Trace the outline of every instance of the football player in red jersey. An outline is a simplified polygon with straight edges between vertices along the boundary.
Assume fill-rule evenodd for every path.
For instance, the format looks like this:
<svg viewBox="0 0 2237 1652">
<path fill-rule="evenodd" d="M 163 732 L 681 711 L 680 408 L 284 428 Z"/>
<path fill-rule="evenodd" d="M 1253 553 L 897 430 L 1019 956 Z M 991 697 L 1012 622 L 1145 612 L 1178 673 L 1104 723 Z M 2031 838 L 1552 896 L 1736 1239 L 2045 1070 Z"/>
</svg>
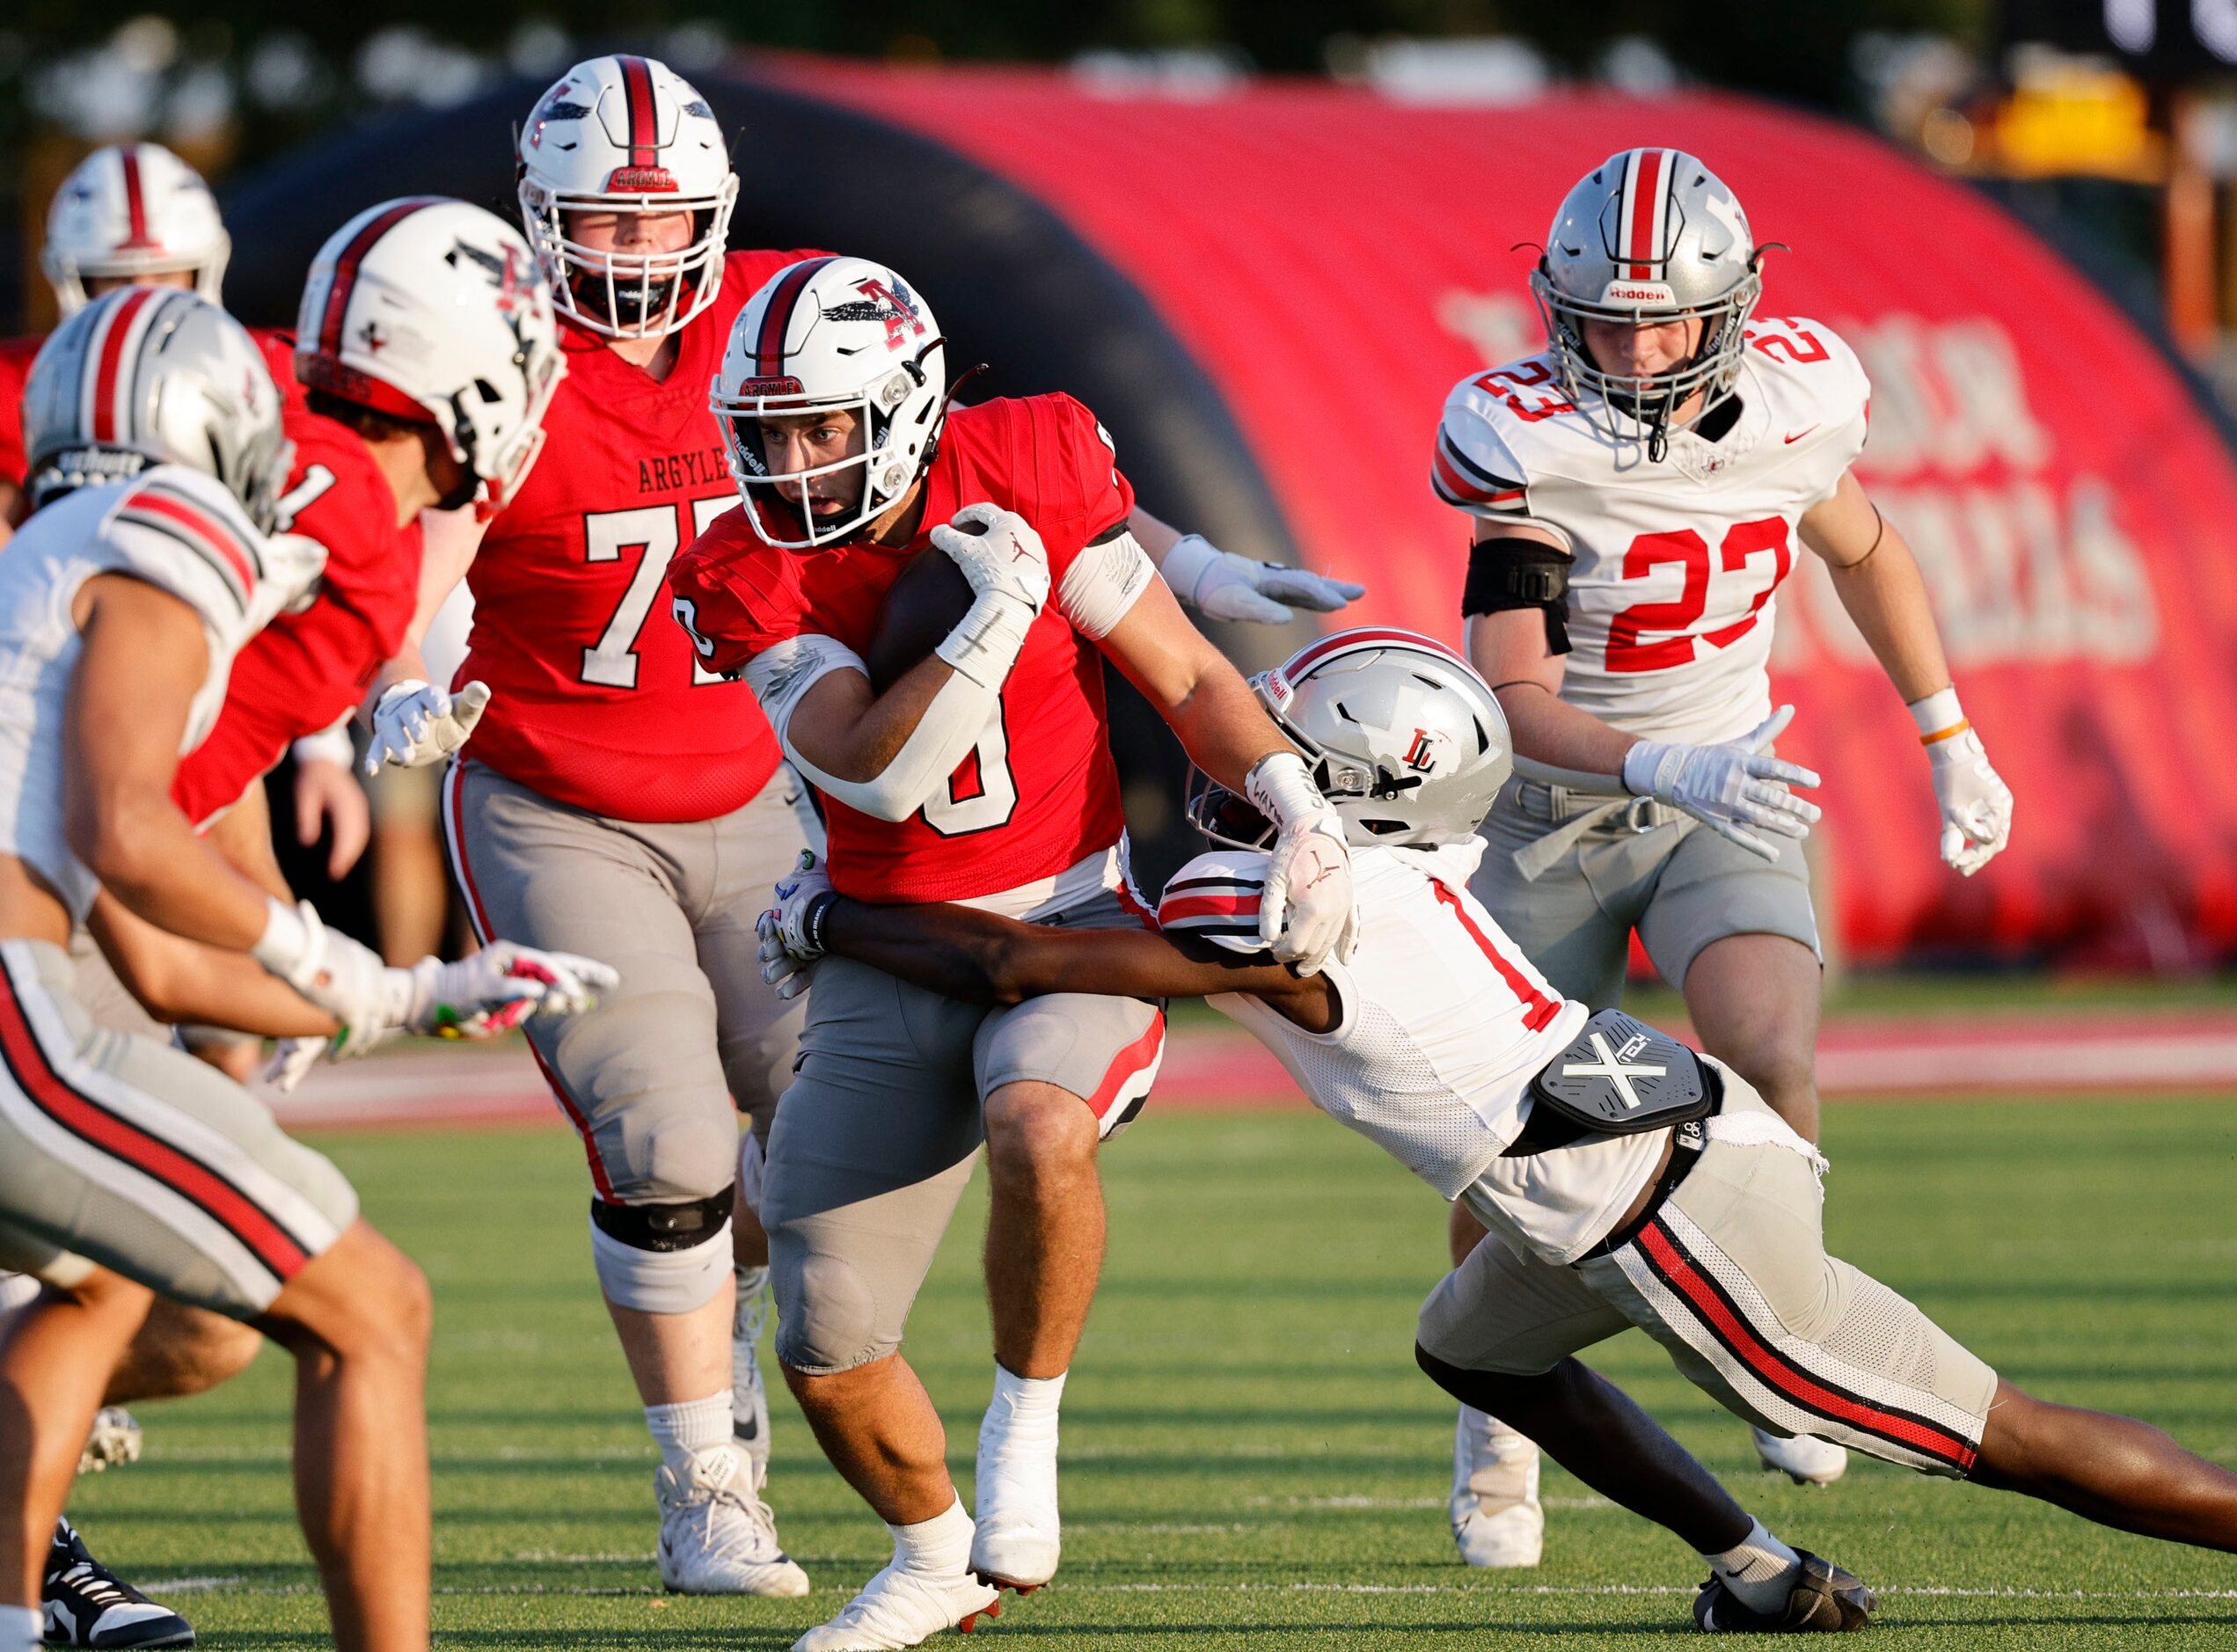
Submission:
<svg viewBox="0 0 2237 1652">
<path fill-rule="evenodd" d="M 1103 696 L 1106 656 L 1141 690 L 1203 767 L 1249 793 L 1284 830 L 1273 858 L 1266 935 L 1280 954 L 1313 969 L 1335 950 L 1355 919 L 1342 827 L 1236 671 L 1186 620 L 1134 532 L 1142 515 L 1093 415 L 1063 394 L 999 400 L 949 413 L 944 348 L 928 307 L 894 271 L 861 259 L 822 257 L 796 263 L 762 289 L 735 325 L 713 401 L 746 508 L 719 519 L 669 569 L 673 611 L 706 666 L 749 683 L 787 753 L 825 800 L 832 877 L 842 890 L 879 903 L 961 900 L 1042 923 L 1122 927 L 1147 921 L 1128 883 L 1123 819 Z M 1058 1399 L 1092 1297 L 1104 1239 L 1095 1151 L 1144 1102 L 1163 1050 L 1163 1005 L 1141 999 L 1064 996 L 990 1014 L 840 959 L 818 970 L 797 1071 L 771 1139 L 763 1198 L 779 1312 L 778 1355 L 827 1455 L 892 1530 L 896 1557 L 846 1609 L 798 1642 L 804 1652 L 908 1646 L 995 1607 L 995 1583 L 1027 1590 L 1047 1582 L 1059 1559 L 1056 1454 Z M 904 1321 L 984 1137 L 994 1189 L 986 1252 L 997 1356 L 994 1400 L 979 1434 L 977 1528 L 948 1477 L 939 1418 L 898 1350 Z M 869 660 L 888 591 L 927 545 L 954 560 L 974 594 L 967 612 L 930 653 L 874 689 Z"/>
<path fill-rule="evenodd" d="M 749 1202 L 770 1116 L 793 1064 L 800 1019 L 758 981 L 754 929 L 766 888 L 820 829 L 749 690 L 699 666 L 681 631 L 650 617 L 670 557 L 738 501 L 705 398 L 732 322 L 757 289 L 799 252 L 722 252 L 735 189 L 719 124 L 696 89 L 656 62 L 622 55 L 577 64 L 537 100 L 520 135 L 520 198 L 530 236 L 552 279 L 572 372 L 546 422 L 552 450 L 519 498 L 481 530 L 430 530 L 430 593 L 462 567 L 477 603 L 470 653 L 456 698 L 406 659 L 375 713 L 374 761 L 430 762 L 473 740 L 445 781 L 444 830 L 468 908 L 484 932 L 597 939 L 625 983 L 575 1029 L 536 1045 L 560 1102 L 584 1140 L 594 1186 L 591 1241 L 602 1287 L 662 1455 L 661 1572 L 671 1588 L 796 1595 L 808 1581 L 782 1553 L 758 1494 L 767 1469 L 767 1418 L 755 1355 L 768 1251 Z M 1272 599 L 1340 603 L 1347 588 L 1228 557 L 1193 541 L 1190 586 L 1239 610 L 1247 596 L 1287 618 Z M 742 1143 L 735 1112 L 755 1121 Z"/>
</svg>

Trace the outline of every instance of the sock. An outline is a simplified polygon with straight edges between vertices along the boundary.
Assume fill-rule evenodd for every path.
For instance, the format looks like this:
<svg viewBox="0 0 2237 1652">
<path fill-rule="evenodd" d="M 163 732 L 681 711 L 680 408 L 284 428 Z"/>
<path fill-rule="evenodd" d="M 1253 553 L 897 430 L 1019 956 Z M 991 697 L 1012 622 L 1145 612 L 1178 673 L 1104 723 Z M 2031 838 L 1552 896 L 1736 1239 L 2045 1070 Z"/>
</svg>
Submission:
<svg viewBox="0 0 2237 1652">
<path fill-rule="evenodd" d="M 705 1400 L 645 1407 L 645 1418 L 651 1435 L 660 1447 L 667 1466 L 681 1473 L 691 1457 L 720 1447 L 731 1439 L 733 1426 L 731 1395 L 727 1389 Z"/>
<path fill-rule="evenodd" d="M 42 1652 L 43 1615 L 39 1610 L 27 1607 L 0 1606 L 0 1652 Z"/>
<path fill-rule="evenodd" d="M 1783 1606 L 1800 1561 L 1796 1552 L 1765 1528 L 1759 1520 L 1753 1520 L 1748 1535 L 1737 1545 L 1723 1553 L 1702 1554 L 1715 1574 L 1746 1607 L 1760 1612 L 1774 1612 Z"/>
<path fill-rule="evenodd" d="M 963 1508 L 959 1495 L 946 1512 L 923 1523 L 887 1525 L 894 1539 L 896 1561 L 905 1569 L 933 1576 L 950 1577 L 961 1575 L 968 1566 L 974 1534 L 973 1522 Z"/>
<path fill-rule="evenodd" d="M 1068 1372 L 1051 1378 L 1031 1378 L 1017 1376 L 998 1363 L 993 1396 L 982 1429 L 993 1430 L 1000 1441 L 1046 1445 L 1054 1444 L 1056 1436 L 1061 1399 Z"/>
</svg>

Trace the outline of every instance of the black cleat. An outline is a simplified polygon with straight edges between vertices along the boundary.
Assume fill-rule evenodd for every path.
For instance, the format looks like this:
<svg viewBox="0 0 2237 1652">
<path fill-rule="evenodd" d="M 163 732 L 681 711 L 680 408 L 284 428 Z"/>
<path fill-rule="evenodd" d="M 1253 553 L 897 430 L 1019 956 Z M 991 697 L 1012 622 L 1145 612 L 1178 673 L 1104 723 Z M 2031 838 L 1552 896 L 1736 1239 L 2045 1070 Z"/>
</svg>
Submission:
<svg viewBox="0 0 2237 1652">
<path fill-rule="evenodd" d="M 194 1630 L 182 1616 L 154 1602 L 112 1573 L 91 1555 L 79 1534 L 65 1520 L 59 1523 L 48 1556 L 42 1587 L 45 1643 L 50 1647 L 107 1649 L 192 1648 L 195 1643 Z"/>
<path fill-rule="evenodd" d="M 1878 1604 L 1873 1591 L 1856 1576 L 1807 1551 L 1798 1551 L 1802 1568 L 1780 1612 L 1763 1612 L 1746 1606 L 1714 1574 L 1700 1587 L 1692 1611 L 1698 1626 L 1704 1633 L 1840 1633 L 1864 1629 Z"/>
</svg>

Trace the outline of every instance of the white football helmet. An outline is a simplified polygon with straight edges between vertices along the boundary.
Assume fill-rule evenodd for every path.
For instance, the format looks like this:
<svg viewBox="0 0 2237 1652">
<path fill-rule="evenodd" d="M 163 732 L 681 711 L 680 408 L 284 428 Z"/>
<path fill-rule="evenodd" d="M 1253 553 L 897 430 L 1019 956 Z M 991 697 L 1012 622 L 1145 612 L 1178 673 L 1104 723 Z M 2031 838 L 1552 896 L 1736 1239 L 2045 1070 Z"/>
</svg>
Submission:
<svg viewBox="0 0 2237 1652">
<path fill-rule="evenodd" d="M 709 403 L 721 426 L 732 471 L 746 503 L 746 517 L 766 544 L 800 550 L 843 540 L 894 504 L 915 484 L 932 458 L 944 422 L 947 397 L 944 340 L 928 307 L 899 275 L 884 266 L 858 257 L 823 257 L 788 265 L 757 292 L 734 325 Z M 764 464 L 758 420 L 839 411 L 855 415 L 864 433 L 862 452 L 813 469 L 775 475 Z M 859 468 L 864 472 L 863 496 L 854 512 L 822 523 L 781 492 Z"/>
<path fill-rule="evenodd" d="M 231 245 L 208 185 L 193 168 L 163 146 L 149 142 L 106 146 L 87 157 L 65 179 L 49 208 L 41 264 L 66 319 L 86 306 L 88 277 L 133 280 L 166 272 L 193 271 L 196 293 L 217 303 Z"/>
<path fill-rule="evenodd" d="M 125 479 L 157 464 L 175 463 L 214 476 L 238 498 L 252 523 L 268 532 L 292 458 L 292 444 L 282 439 L 280 394 L 256 341 L 216 304 L 186 290 L 135 286 L 105 293 L 61 325 L 40 348 L 24 391 L 25 435 L 30 477 L 27 491 L 34 508 L 76 487 Z"/>
<path fill-rule="evenodd" d="M 610 338 L 661 338 L 701 315 L 719 294 L 730 218 L 738 189 L 720 124 L 699 91 L 661 62 L 633 55 L 614 55 L 579 62 L 541 97 L 519 135 L 518 198 L 530 239 L 546 271 L 560 312 L 584 328 Z M 588 211 L 662 216 L 687 210 L 694 216 L 693 239 L 678 252 L 640 254 L 596 249 L 571 238 L 566 215 Z"/>
<path fill-rule="evenodd" d="M 1691 425 L 1730 393 L 1744 346 L 1744 326 L 1760 295 L 1759 252 L 1735 194 L 1695 157 L 1678 150 L 1647 148 L 1614 154 L 1575 186 L 1558 209 L 1532 283 L 1561 382 L 1581 410 L 1612 440 L 1624 440 L 1613 420 L 1618 415 L 1644 427 L 1657 460 L 1670 428 Z M 1614 375 L 1596 363 L 1584 340 L 1583 323 L 1598 319 L 1628 325 L 1689 318 L 1702 320 L 1702 336 L 1692 357 L 1674 369 L 1641 377 Z M 1671 417 L 1695 390 L 1706 391 L 1700 410 L 1674 428 Z"/>
<path fill-rule="evenodd" d="M 542 449 L 542 420 L 565 370 L 551 298 L 526 242 L 512 226 L 480 208 L 441 197 L 413 197 L 385 202 L 360 213 L 330 238 L 314 259 L 303 295 L 296 329 L 296 376 L 307 386 L 407 420 L 440 427 L 455 457 L 486 486 L 488 508 L 500 508 L 518 489 Z"/>
<path fill-rule="evenodd" d="M 1394 628 L 1362 627 L 1333 633 L 1303 647 L 1280 666 L 1252 678 L 1252 685 L 1274 721 L 1302 749 L 1321 793 L 1343 819 L 1351 842 L 1400 846 L 1429 846 L 1463 840 L 1475 832 L 1513 767 L 1511 740 L 1502 711 L 1488 686 L 1460 654 L 1426 636 Z M 1193 826 L 1217 842 L 1254 850 L 1272 843 L 1275 829 L 1245 800 L 1192 769 L 1187 812 Z"/>
</svg>

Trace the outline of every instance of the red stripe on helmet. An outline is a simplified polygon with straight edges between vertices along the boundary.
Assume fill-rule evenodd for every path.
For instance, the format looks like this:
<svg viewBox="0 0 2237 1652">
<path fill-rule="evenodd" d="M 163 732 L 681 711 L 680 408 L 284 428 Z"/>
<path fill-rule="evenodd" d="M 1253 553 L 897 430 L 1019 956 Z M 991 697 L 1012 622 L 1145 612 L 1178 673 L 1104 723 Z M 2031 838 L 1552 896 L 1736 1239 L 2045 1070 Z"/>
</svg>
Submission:
<svg viewBox="0 0 2237 1652">
<path fill-rule="evenodd" d="M 1458 653 L 1431 638 L 1402 629 L 1359 628 L 1328 635 L 1303 650 L 1281 668 L 1283 675 L 1294 684 L 1315 666 L 1335 654 L 1355 647 L 1386 643 L 1402 643 L 1421 647 L 1465 666 L 1467 662 Z"/>
<path fill-rule="evenodd" d="M 1632 279 L 1652 279 L 1653 272 L 1646 259 L 1660 258 L 1661 248 L 1653 242 L 1653 230 L 1663 182 L 1664 150 L 1647 150 L 1640 151 L 1628 207 L 1630 251 L 1634 259 L 1629 270 Z"/>
<path fill-rule="evenodd" d="M 141 175 L 137 145 L 128 143 L 119 148 L 128 217 L 128 236 L 118 250 L 161 250 L 160 243 L 149 233 L 144 193 Z"/>
<path fill-rule="evenodd" d="M 835 259 L 829 256 L 795 265 L 789 273 L 782 276 L 765 309 L 755 344 L 757 377 L 776 377 L 783 375 L 784 340 L 800 294 L 815 274 Z"/>
<path fill-rule="evenodd" d="M 644 57 L 625 55 L 616 57 L 623 79 L 629 128 L 630 167 L 649 169 L 657 165 L 657 119 L 652 74 Z"/>
<path fill-rule="evenodd" d="M 379 240 L 405 218 L 421 208 L 435 203 L 436 197 L 415 197 L 394 202 L 366 223 L 344 247 L 336 262 L 321 315 L 316 355 L 338 357 L 341 350 L 343 330 L 362 260 Z"/>
<path fill-rule="evenodd" d="M 100 444 L 120 441 L 116 407 L 119 375 L 122 366 L 124 352 L 134 331 L 135 318 L 157 296 L 158 289 L 136 285 L 108 312 L 97 349 L 91 440 Z"/>
</svg>

